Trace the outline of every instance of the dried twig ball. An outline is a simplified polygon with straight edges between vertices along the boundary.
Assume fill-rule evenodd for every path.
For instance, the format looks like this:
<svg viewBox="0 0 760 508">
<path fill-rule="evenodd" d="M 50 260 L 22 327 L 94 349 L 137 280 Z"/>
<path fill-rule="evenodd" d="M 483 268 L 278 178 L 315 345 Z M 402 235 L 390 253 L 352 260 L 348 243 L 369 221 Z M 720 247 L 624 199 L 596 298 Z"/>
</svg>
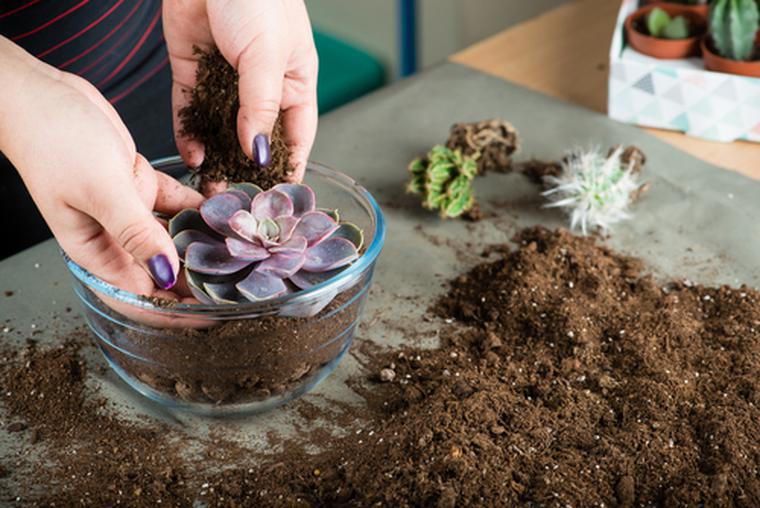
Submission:
<svg viewBox="0 0 760 508">
<path fill-rule="evenodd" d="M 512 160 L 512 155 L 519 150 L 520 143 L 518 133 L 513 125 L 499 118 L 470 123 L 458 123 L 453 125 L 446 146 L 452 149 L 460 149 L 465 156 L 471 156 L 479 153 L 478 166 L 478 174 L 484 174 L 490 171 L 507 172 L 511 170 Z"/>
</svg>

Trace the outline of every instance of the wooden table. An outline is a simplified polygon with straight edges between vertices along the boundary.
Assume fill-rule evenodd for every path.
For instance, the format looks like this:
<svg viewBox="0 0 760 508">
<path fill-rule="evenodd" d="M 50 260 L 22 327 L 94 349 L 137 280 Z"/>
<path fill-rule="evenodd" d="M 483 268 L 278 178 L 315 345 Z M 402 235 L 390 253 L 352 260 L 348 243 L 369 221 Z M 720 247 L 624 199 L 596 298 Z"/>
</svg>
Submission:
<svg viewBox="0 0 760 508">
<path fill-rule="evenodd" d="M 615 0 L 573 0 L 567 4 L 491 37 L 452 56 L 451 60 L 557 98 L 585 106 L 606 114 L 608 71 L 608 54 L 617 15 L 620 5 Z M 710 163 L 760 179 L 760 144 L 745 142 L 723 143 L 698 139 L 675 132 L 656 129 L 646 129 L 654 135 L 679 148 Z"/>
</svg>

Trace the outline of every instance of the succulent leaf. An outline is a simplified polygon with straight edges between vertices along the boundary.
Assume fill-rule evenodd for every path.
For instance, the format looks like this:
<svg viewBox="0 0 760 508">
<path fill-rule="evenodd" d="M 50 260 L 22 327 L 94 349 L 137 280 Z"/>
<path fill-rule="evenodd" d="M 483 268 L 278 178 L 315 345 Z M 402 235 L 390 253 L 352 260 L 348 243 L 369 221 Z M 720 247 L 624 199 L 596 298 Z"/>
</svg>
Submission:
<svg viewBox="0 0 760 508">
<path fill-rule="evenodd" d="M 273 189 L 281 192 L 289 196 L 293 204 L 293 215 L 296 217 L 300 217 L 305 213 L 315 210 L 316 204 L 316 198 L 314 192 L 309 186 L 301 184 L 292 184 L 284 183 L 273 186 Z"/>
<path fill-rule="evenodd" d="M 200 208 L 200 213 L 204 221 L 210 228 L 226 237 L 235 235 L 229 225 L 229 220 L 235 213 L 243 208 L 243 205 L 237 196 L 224 192 L 216 195 L 203 202 Z"/>
<path fill-rule="evenodd" d="M 682 16 L 677 16 L 671 20 L 671 21 L 665 28 L 662 33 L 662 37 L 669 39 L 684 39 L 690 37 L 689 25 L 687 19 Z"/>
<path fill-rule="evenodd" d="M 209 295 L 205 293 L 204 286 L 204 276 L 195 272 L 193 272 L 185 267 L 184 273 L 189 288 L 194 297 L 199 300 L 203 304 L 215 304 L 214 300 Z"/>
<path fill-rule="evenodd" d="M 336 222 L 340 222 L 340 214 L 338 209 L 317 208 L 316 211 L 320 211 L 326 214 L 330 217 Z"/>
<path fill-rule="evenodd" d="M 344 238 L 350 241 L 355 245 L 357 250 L 361 250 L 364 243 L 364 236 L 363 232 L 359 227 L 352 223 L 341 223 L 329 238 Z"/>
<path fill-rule="evenodd" d="M 269 252 L 290 255 L 301 254 L 307 249 L 307 240 L 302 236 L 295 236 L 287 241 L 269 249 Z"/>
<path fill-rule="evenodd" d="M 246 193 L 251 200 L 259 193 L 264 191 L 258 186 L 254 184 L 246 182 L 236 183 L 230 184 L 229 188 L 240 190 Z"/>
<path fill-rule="evenodd" d="M 213 243 L 218 240 L 203 232 L 195 230 L 183 230 L 174 236 L 173 241 L 178 253 L 180 259 L 184 259 L 187 246 L 194 242 Z"/>
<path fill-rule="evenodd" d="M 289 279 L 294 285 L 300 289 L 308 289 L 312 287 L 328 280 L 340 273 L 346 268 L 344 266 L 333 270 L 318 272 L 310 272 L 302 269 L 290 277 Z"/>
<path fill-rule="evenodd" d="M 239 303 L 244 299 L 233 283 L 203 283 L 204 293 L 211 297 L 214 303 L 223 304 L 228 304 Z"/>
<path fill-rule="evenodd" d="M 256 220 L 250 212 L 244 209 L 241 209 L 234 213 L 228 222 L 229 228 L 242 238 L 249 241 L 253 241 L 257 231 L 258 225 Z"/>
<path fill-rule="evenodd" d="M 352 242 L 344 238 L 330 238 L 308 249 L 305 254 L 305 261 L 303 265 L 304 270 L 312 272 L 322 272 L 334 269 L 348 264 L 355 260 L 358 256 L 358 251 Z"/>
<path fill-rule="evenodd" d="M 270 257 L 270 251 L 264 247 L 247 241 L 234 238 L 228 238 L 225 240 L 226 248 L 230 255 L 236 258 L 250 262 L 260 261 Z"/>
<path fill-rule="evenodd" d="M 646 19 L 646 24 L 649 34 L 654 37 L 661 37 L 665 29 L 671 21 L 670 15 L 663 9 L 659 7 L 656 7 L 650 11 Z"/>
<path fill-rule="evenodd" d="M 169 234 L 173 237 L 186 230 L 194 230 L 202 232 L 215 237 L 219 235 L 207 225 L 200 214 L 199 210 L 193 209 L 183 209 L 168 221 L 168 227 Z"/>
<path fill-rule="evenodd" d="M 261 272 L 268 273 L 283 279 L 287 278 L 299 271 L 303 267 L 305 260 L 304 254 L 296 254 L 292 255 L 282 254 L 275 254 L 264 260 L 258 264 L 255 270 Z"/>
<path fill-rule="evenodd" d="M 293 236 L 293 232 L 296 226 L 299 222 L 298 218 L 291 216 L 280 216 L 275 219 L 280 231 L 279 238 L 281 242 L 286 242 Z"/>
<path fill-rule="evenodd" d="M 217 275 L 224 275 L 233 273 L 243 269 L 251 263 L 247 260 L 233 257 L 229 252 L 225 244 L 221 243 L 210 244 L 199 242 L 194 242 L 187 247 L 185 255 L 185 266 L 189 269 L 202 274 Z"/>
<path fill-rule="evenodd" d="M 257 228 L 256 237 L 267 247 L 279 244 L 280 227 L 278 225 L 273 219 L 265 218 L 260 221 Z"/>
<path fill-rule="evenodd" d="M 325 239 L 337 229 L 338 224 L 324 212 L 314 211 L 303 215 L 293 231 L 293 236 L 302 236 L 306 239 L 309 246 L 315 245 Z"/>
<path fill-rule="evenodd" d="M 283 295 L 287 292 L 287 287 L 282 279 L 275 276 L 269 273 L 260 272 L 254 270 L 245 278 L 236 284 L 236 288 L 249 300 L 256 301 L 268 299 Z"/>
<path fill-rule="evenodd" d="M 282 192 L 275 190 L 271 190 L 256 195 L 253 199 L 251 205 L 251 212 L 256 219 L 260 221 L 266 219 L 273 219 L 280 216 L 292 216 L 294 211 L 293 203 L 288 195 Z"/>
<path fill-rule="evenodd" d="M 251 205 L 252 199 L 248 195 L 248 194 L 241 190 L 232 188 L 225 191 L 224 193 L 232 195 L 236 197 L 240 200 L 242 204 L 244 209 L 249 209 Z"/>
</svg>

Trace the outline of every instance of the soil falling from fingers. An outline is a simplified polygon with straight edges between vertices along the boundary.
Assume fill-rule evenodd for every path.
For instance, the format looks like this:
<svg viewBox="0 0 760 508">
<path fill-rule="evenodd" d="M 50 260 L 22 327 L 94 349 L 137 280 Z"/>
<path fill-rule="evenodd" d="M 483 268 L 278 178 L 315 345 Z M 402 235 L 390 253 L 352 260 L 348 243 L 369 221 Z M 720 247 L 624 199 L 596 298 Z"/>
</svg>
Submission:
<svg viewBox="0 0 760 508">
<path fill-rule="evenodd" d="M 209 182 L 250 182 L 258 185 L 265 190 L 292 177 L 294 170 L 290 162 L 290 152 L 283 138 L 283 128 L 281 116 L 276 122 L 271 139 L 271 163 L 263 168 L 246 156 L 241 147 L 237 132 L 237 121 L 240 104 L 237 72 L 215 47 L 207 53 L 195 48 L 199 58 L 195 86 L 189 91 L 190 103 L 179 111 L 183 134 L 204 144 L 204 161 L 196 173 L 201 187 Z"/>
</svg>

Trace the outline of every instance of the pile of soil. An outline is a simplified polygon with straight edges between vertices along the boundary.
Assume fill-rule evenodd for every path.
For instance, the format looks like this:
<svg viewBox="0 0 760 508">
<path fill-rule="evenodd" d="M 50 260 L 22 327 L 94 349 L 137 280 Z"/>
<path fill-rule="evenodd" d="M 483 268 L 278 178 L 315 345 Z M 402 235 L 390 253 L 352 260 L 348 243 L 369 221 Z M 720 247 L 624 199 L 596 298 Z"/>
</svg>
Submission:
<svg viewBox="0 0 760 508">
<path fill-rule="evenodd" d="M 266 316 L 258 319 L 227 321 L 218 326 L 202 329 L 192 328 L 162 329 L 159 341 L 154 333 L 140 333 L 105 322 L 101 326 L 129 355 L 104 342 L 100 343 L 106 354 L 126 372 L 162 395 L 187 402 L 223 405 L 263 401 L 309 384 L 320 374 L 323 367 L 344 352 L 366 294 L 365 285 L 359 283 L 337 296 L 315 316 L 305 318 Z"/>
<path fill-rule="evenodd" d="M 442 349 L 394 352 L 380 363 L 389 393 L 379 398 L 379 388 L 368 395 L 372 415 L 362 433 L 330 444 L 330 450 L 318 457 L 290 455 L 286 467 L 269 469 L 266 475 L 241 470 L 229 472 L 213 483 L 224 495 L 248 501 L 276 499 L 284 504 L 365 506 L 375 504 L 396 506 L 635 505 L 696 506 L 705 504 L 751 506 L 760 504 L 760 433 L 760 293 L 748 288 L 708 288 L 679 282 L 662 286 L 641 272 L 643 263 L 568 233 L 531 229 L 520 234 L 518 251 L 496 250 L 499 259 L 482 264 L 452 282 L 450 292 L 435 305 L 436 314 L 466 324 L 444 333 Z"/>
<path fill-rule="evenodd" d="M 358 387 L 368 404 L 345 410 L 343 418 L 358 422 L 340 438 L 318 433 L 302 436 L 303 442 L 283 443 L 283 453 L 255 462 L 243 453 L 230 453 L 224 470 L 201 480 L 192 476 L 200 464 L 183 462 L 167 444 L 182 438 L 178 430 L 151 441 L 161 431 L 136 430 L 96 412 L 81 394 L 82 365 L 58 354 L 31 357 L 34 368 L 24 367 L 24 358 L 4 363 L 1 380 L 5 406 L 34 430 L 49 420 L 64 433 L 43 433 L 42 443 L 80 443 L 76 455 L 53 452 L 53 477 L 38 477 L 42 485 L 67 481 L 59 506 L 76 499 L 73 492 L 89 491 L 100 504 L 148 505 L 150 498 L 182 506 L 201 500 L 209 506 L 456 506 L 573 505 L 756 506 L 760 504 L 760 377 L 760 292 L 747 288 L 710 288 L 679 281 L 663 285 L 643 273 L 641 262 L 569 233 L 535 228 L 520 232 L 514 252 L 504 245 L 486 250 L 483 263 L 452 281 L 448 292 L 435 304 L 433 312 L 443 319 L 440 348 L 380 351 L 365 342 L 364 355 L 373 375 Z M 97 442 L 115 436 L 113 465 L 94 456 Z M 126 493 L 145 488 L 127 503 L 108 488 L 111 484 Z M 44 403 L 36 405 L 34 388 L 46 379 Z M 163 473 L 164 459 L 169 462 L 171 480 Z M 132 454 L 118 455 L 123 446 Z M 315 445 L 324 451 L 310 454 Z"/>
<path fill-rule="evenodd" d="M 283 138 L 283 129 L 281 117 L 277 120 L 271 136 L 271 163 L 265 168 L 260 168 L 257 163 L 247 157 L 240 146 L 237 130 L 237 119 L 239 107 L 238 74 L 215 47 L 207 52 L 196 48 L 199 59 L 195 85 L 190 92 L 190 103 L 179 111 L 183 134 L 204 144 L 205 154 L 203 164 L 195 171 L 201 183 L 225 181 L 254 183 L 265 189 L 288 180 L 294 171 L 289 159 L 289 150 Z"/>
</svg>

